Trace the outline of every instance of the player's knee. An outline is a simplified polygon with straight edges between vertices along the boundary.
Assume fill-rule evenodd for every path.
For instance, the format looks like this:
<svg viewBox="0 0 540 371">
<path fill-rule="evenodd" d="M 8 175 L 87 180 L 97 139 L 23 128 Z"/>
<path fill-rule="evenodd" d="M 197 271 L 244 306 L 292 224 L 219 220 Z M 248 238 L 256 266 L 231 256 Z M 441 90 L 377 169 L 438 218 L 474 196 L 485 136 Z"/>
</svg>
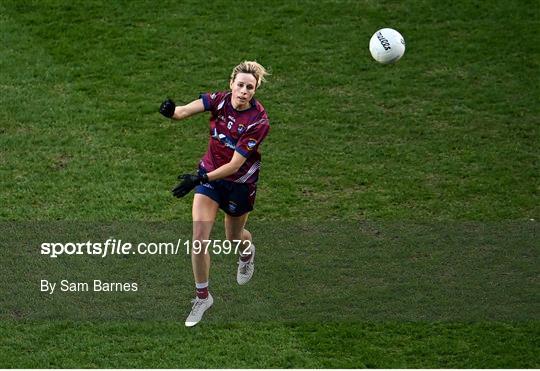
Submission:
<svg viewBox="0 0 540 371">
<path fill-rule="evenodd" d="M 197 240 L 208 239 L 211 233 L 213 225 L 213 221 L 193 221 L 193 240 Z"/>
<path fill-rule="evenodd" d="M 198 230 L 196 227 L 193 232 L 193 236 L 192 243 L 197 245 L 201 245 L 204 244 L 205 240 L 208 240 L 209 238 L 209 234 L 204 230 Z"/>
<path fill-rule="evenodd" d="M 193 242 L 198 241 L 198 242 L 202 242 L 202 240 L 206 239 L 205 237 L 205 233 L 204 233 L 194 230 L 193 233 Z"/>
</svg>

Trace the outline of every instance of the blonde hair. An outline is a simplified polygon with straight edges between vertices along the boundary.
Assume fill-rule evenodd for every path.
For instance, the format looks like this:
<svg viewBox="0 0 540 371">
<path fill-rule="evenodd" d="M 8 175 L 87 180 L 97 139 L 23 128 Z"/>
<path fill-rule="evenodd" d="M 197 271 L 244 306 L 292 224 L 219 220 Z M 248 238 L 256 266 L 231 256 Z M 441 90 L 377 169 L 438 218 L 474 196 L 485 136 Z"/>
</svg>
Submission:
<svg viewBox="0 0 540 371">
<path fill-rule="evenodd" d="M 265 80 L 265 76 L 269 74 L 265 68 L 260 64 L 255 61 L 244 61 L 236 66 L 233 70 L 231 76 L 231 81 L 234 81 L 236 77 L 239 73 L 245 73 L 250 74 L 254 76 L 257 82 L 257 89 Z"/>
</svg>

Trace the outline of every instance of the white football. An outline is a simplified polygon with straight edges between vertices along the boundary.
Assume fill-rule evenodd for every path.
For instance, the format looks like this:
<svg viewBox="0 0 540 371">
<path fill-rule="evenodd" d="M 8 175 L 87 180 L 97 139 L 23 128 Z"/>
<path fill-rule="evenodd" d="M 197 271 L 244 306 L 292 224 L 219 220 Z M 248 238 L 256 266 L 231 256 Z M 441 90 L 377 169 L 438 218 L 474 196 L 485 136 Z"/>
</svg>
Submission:
<svg viewBox="0 0 540 371">
<path fill-rule="evenodd" d="M 370 40 L 369 49 L 373 58 L 378 62 L 384 64 L 396 63 L 403 55 L 405 51 L 405 41 L 402 35 L 396 30 L 389 28 L 383 28 L 374 33 Z"/>
</svg>

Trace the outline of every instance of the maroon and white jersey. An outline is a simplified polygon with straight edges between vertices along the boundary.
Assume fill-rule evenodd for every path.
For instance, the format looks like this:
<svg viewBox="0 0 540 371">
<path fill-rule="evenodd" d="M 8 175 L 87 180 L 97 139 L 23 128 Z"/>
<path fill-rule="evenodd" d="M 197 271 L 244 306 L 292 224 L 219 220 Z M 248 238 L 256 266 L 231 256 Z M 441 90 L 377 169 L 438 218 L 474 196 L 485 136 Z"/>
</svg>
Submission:
<svg viewBox="0 0 540 371">
<path fill-rule="evenodd" d="M 203 101 L 205 110 L 211 112 L 210 125 L 210 139 L 207 151 L 201 160 L 200 166 L 209 172 L 229 162 L 232 158 L 235 151 L 248 158 L 237 173 L 231 175 L 223 180 L 241 183 L 255 184 L 258 179 L 261 157 L 258 147 L 269 132 L 269 121 L 264 107 L 256 99 L 251 100 L 249 109 L 242 111 L 235 110 L 231 103 L 231 92 L 204 93 L 200 97 Z"/>
</svg>

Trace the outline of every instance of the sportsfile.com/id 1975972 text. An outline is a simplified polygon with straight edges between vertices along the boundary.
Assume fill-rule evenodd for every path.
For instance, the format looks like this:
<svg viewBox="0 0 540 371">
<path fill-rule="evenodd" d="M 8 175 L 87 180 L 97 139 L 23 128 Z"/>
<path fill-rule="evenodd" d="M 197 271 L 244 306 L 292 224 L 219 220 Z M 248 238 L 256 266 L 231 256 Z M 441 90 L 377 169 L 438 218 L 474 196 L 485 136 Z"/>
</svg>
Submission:
<svg viewBox="0 0 540 371">
<path fill-rule="evenodd" d="M 85 242 L 43 242 L 40 246 L 40 251 L 41 255 L 46 255 L 52 258 L 56 258 L 63 255 L 93 255 L 103 257 L 118 255 L 165 255 L 192 254 L 211 253 L 217 255 L 222 254 L 226 255 L 233 254 L 248 254 L 250 247 L 250 242 L 246 240 L 199 240 L 179 239 L 174 242 L 144 242 L 134 243 L 122 241 L 121 239 L 110 238 L 103 242 L 93 242 L 89 240 Z"/>
</svg>

